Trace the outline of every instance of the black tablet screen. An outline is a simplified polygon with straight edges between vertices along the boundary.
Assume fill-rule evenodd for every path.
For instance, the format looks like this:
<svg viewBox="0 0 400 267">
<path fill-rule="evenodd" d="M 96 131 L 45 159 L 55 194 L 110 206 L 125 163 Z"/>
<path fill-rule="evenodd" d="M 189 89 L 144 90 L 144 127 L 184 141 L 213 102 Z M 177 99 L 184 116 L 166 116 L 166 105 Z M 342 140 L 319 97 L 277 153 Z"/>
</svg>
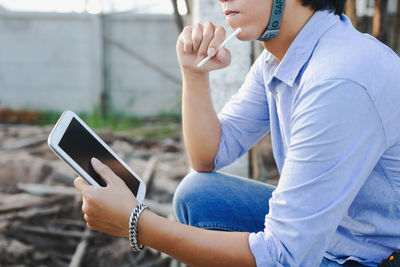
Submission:
<svg viewBox="0 0 400 267">
<path fill-rule="evenodd" d="M 98 159 L 111 168 L 114 172 L 117 175 L 122 179 L 133 193 L 136 197 L 139 185 L 139 181 L 99 142 L 74 118 L 73 118 L 60 141 L 59 146 L 83 169 L 101 186 L 106 186 L 106 184 L 103 180 L 94 170 L 90 162 L 91 158 L 94 157 Z"/>
</svg>

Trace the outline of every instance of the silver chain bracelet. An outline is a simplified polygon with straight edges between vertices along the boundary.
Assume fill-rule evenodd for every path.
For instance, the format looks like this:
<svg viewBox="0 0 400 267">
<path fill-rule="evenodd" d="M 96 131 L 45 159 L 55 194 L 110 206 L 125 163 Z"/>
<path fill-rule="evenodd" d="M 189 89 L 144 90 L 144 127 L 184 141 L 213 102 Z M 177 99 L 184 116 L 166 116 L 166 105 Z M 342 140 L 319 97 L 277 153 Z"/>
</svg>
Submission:
<svg viewBox="0 0 400 267">
<path fill-rule="evenodd" d="M 130 216 L 129 223 L 129 238 L 131 246 L 131 248 L 134 252 L 138 252 L 142 250 L 143 250 L 144 247 L 138 243 L 138 221 L 140 214 L 146 209 L 150 209 L 143 203 L 141 203 L 133 210 Z"/>
</svg>

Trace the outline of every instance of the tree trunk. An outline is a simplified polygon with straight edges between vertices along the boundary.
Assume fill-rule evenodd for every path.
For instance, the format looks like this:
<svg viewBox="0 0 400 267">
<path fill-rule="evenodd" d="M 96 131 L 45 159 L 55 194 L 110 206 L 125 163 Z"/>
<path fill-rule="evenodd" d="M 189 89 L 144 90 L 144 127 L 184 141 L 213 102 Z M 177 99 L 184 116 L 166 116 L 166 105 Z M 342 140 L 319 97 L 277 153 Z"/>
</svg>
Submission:
<svg viewBox="0 0 400 267">
<path fill-rule="evenodd" d="M 388 17 L 387 12 L 388 0 L 375 0 L 375 10 L 373 20 L 373 36 L 374 36 L 379 40 L 384 43 L 387 44 L 388 40 Z"/>
<path fill-rule="evenodd" d="M 184 26 L 182 17 L 178 11 L 177 0 L 171 0 L 172 2 L 174 13 L 174 19 L 176 24 L 178 28 L 179 34 L 182 31 Z"/>
<path fill-rule="evenodd" d="M 345 8 L 345 13 L 350 19 L 354 27 L 357 28 L 357 23 L 356 6 L 356 0 L 347 0 Z"/>
<path fill-rule="evenodd" d="M 191 15 L 192 4 L 192 0 L 185 0 L 185 2 L 187 9 L 187 15 Z"/>
<path fill-rule="evenodd" d="M 399 45 L 399 41 L 400 23 L 400 0 L 398 0 L 397 5 L 397 10 L 394 21 L 393 34 L 393 50 L 397 52 L 398 53 L 400 53 Z"/>
</svg>

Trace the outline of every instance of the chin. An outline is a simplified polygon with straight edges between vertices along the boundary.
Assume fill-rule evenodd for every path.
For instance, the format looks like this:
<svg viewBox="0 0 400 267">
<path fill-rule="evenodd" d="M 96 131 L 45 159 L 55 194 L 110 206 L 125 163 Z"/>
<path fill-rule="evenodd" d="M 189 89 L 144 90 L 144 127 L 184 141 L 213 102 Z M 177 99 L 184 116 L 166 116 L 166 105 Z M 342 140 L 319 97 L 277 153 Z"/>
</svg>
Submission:
<svg viewBox="0 0 400 267">
<path fill-rule="evenodd" d="M 253 39 L 241 36 L 237 36 L 237 39 L 241 41 L 252 41 L 256 39 Z"/>
<path fill-rule="evenodd" d="M 261 34 L 259 35 L 254 34 L 254 29 L 253 31 L 251 27 L 249 27 L 238 25 L 234 25 L 227 23 L 228 25 L 232 30 L 233 31 L 237 29 L 237 28 L 241 28 L 242 30 L 242 32 L 237 35 L 236 38 L 241 41 L 253 41 L 258 39 Z"/>
<path fill-rule="evenodd" d="M 237 39 L 239 39 L 241 41 L 253 41 L 257 39 L 259 37 L 257 36 L 258 37 L 251 35 L 253 34 L 249 34 L 244 31 L 243 31 L 237 35 Z"/>
</svg>

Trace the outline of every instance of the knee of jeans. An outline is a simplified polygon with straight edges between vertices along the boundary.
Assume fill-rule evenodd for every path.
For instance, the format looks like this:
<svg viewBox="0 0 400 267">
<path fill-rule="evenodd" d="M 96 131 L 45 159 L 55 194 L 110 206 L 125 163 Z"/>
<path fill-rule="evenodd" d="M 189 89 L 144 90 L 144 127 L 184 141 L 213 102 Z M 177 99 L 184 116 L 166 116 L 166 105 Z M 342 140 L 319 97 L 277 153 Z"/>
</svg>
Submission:
<svg viewBox="0 0 400 267">
<path fill-rule="evenodd" d="M 180 183 L 177 188 L 174 194 L 173 201 L 173 206 L 176 217 L 178 221 L 184 224 L 190 225 L 190 213 L 191 203 L 198 201 L 198 193 L 201 192 L 201 185 L 198 181 L 203 177 L 209 175 L 209 173 L 200 173 L 193 171 L 186 176 Z"/>
</svg>

